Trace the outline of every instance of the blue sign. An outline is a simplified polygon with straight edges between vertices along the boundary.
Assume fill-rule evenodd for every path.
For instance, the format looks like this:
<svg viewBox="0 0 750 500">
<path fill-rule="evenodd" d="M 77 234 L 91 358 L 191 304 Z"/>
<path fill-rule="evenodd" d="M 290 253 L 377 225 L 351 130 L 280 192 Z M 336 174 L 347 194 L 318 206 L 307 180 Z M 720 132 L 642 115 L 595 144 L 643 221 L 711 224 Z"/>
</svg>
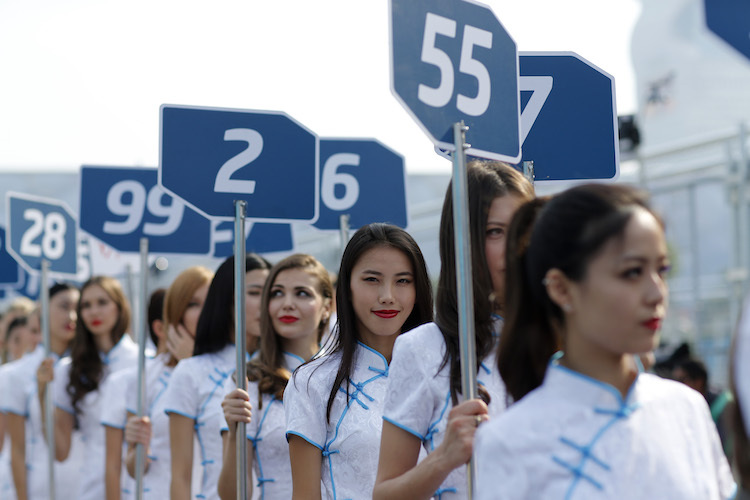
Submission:
<svg viewBox="0 0 750 500">
<path fill-rule="evenodd" d="M 339 216 L 346 213 L 350 216 L 349 223 L 351 227 L 357 228 L 372 222 L 387 222 L 405 228 L 407 224 L 407 212 L 405 186 L 404 158 L 374 139 L 320 139 L 321 189 L 320 216 L 314 226 L 324 230 L 338 230 L 340 225 Z"/>
<path fill-rule="evenodd" d="M 42 258 L 50 262 L 50 275 L 75 276 L 77 272 L 77 237 L 76 222 L 70 210 L 63 202 L 16 193 L 9 192 L 6 197 L 8 220 L 9 218 L 8 233 L 8 250 L 18 263 L 31 273 L 40 273 Z"/>
<path fill-rule="evenodd" d="M 610 179 L 619 176 L 619 146 L 614 84 L 614 78 L 573 52 L 558 52 L 554 53 L 520 53 L 520 81 L 523 110 L 522 115 L 523 161 L 534 161 L 535 180 Z"/>
<path fill-rule="evenodd" d="M 246 229 L 246 252 L 265 253 L 290 251 L 294 249 L 291 226 L 287 224 L 257 223 L 249 223 Z M 220 258 L 225 258 L 234 254 L 234 223 L 230 221 L 217 221 L 213 223 L 212 233 L 213 249 L 212 256 Z"/>
<path fill-rule="evenodd" d="M 16 287 L 21 285 L 22 281 L 21 269 L 16 261 L 8 252 L 7 246 L 8 242 L 6 238 L 6 230 L 0 227 L 0 286 Z"/>
<path fill-rule="evenodd" d="M 80 228 L 121 252 L 139 252 L 141 237 L 149 239 L 149 252 L 169 253 L 208 254 L 210 250 L 210 221 L 186 206 L 183 201 L 168 194 L 157 184 L 157 168 L 116 168 L 83 166 L 81 170 L 80 209 Z"/>
<path fill-rule="evenodd" d="M 750 3 L 746 0 L 704 0 L 705 16 L 708 28 L 747 58 L 750 58 Z"/>
<path fill-rule="evenodd" d="M 437 147 L 454 151 L 453 124 L 463 120 L 468 127 L 466 142 L 470 144 L 466 154 L 516 163 L 521 157 L 520 125 L 520 107 L 518 89 L 518 58 L 515 43 L 488 7 L 472 1 L 440 0 L 423 1 L 411 0 L 391 0 L 391 91 L 427 134 Z"/>
<path fill-rule="evenodd" d="M 318 141 L 317 136 L 284 113 L 163 105 L 161 109 L 161 158 L 159 170 L 159 184 L 206 216 L 228 219 L 234 219 L 234 200 L 247 200 L 247 217 L 259 221 L 271 222 L 314 221 L 318 218 Z"/>
</svg>

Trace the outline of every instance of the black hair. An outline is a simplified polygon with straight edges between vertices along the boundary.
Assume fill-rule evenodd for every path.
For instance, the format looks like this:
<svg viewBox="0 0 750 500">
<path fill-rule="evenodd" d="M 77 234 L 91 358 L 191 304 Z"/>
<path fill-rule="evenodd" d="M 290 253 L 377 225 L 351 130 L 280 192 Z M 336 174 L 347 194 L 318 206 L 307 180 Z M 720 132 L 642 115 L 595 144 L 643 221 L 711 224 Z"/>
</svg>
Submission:
<svg viewBox="0 0 750 500">
<path fill-rule="evenodd" d="M 523 201 L 533 198 L 533 187 L 519 172 L 509 165 L 499 162 L 472 160 L 467 165 L 467 182 L 469 206 L 469 222 L 474 303 L 474 322 L 473 329 L 476 341 L 476 356 L 477 368 L 493 347 L 493 313 L 500 305 L 494 292 L 485 252 L 486 228 L 490 207 L 496 198 L 508 195 L 517 196 Z M 457 403 L 461 391 L 459 337 L 458 330 L 458 300 L 452 196 L 452 186 L 448 185 L 441 216 L 440 233 L 440 256 L 441 266 L 436 297 L 436 322 L 442 334 L 446 348 L 440 371 L 447 365 L 450 370 L 450 391 L 453 404 Z M 482 398 L 489 399 L 485 391 Z"/>
<path fill-rule="evenodd" d="M 212 280 L 197 324 L 193 356 L 218 352 L 229 344 L 234 343 L 234 323 L 233 319 L 234 303 L 234 256 L 230 256 L 219 266 Z M 257 269 L 271 269 L 270 263 L 258 254 L 248 253 L 245 259 L 247 273 Z"/>
<path fill-rule="evenodd" d="M 6 330 L 5 335 L 5 341 L 7 342 L 10 338 L 13 330 L 20 327 L 26 326 L 28 323 L 28 316 L 18 316 L 11 321 Z"/>
<path fill-rule="evenodd" d="M 510 224 L 506 253 L 506 288 L 512 291 L 506 302 L 506 314 L 497 357 L 498 367 L 509 394 L 516 401 L 541 384 L 550 358 L 561 346 L 560 331 L 564 324 L 564 312 L 548 296 L 543 280 L 550 269 L 558 269 L 570 280 L 580 282 L 585 278 L 589 262 L 611 238 L 622 235 L 634 211 L 639 207 L 652 213 L 644 194 L 630 186 L 609 184 L 589 184 L 572 188 L 552 198 L 546 199 L 538 198 L 521 206 Z"/>
<path fill-rule="evenodd" d="M 150 337 L 155 347 L 158 347 L 159 343 L 159 339 L 153 327 L 153 323 L 158 320 L 163 320 L 164 300 L 166 293 L 166 289 L 160 288 L 152 292 L 147 309 L 147 318 Z"/>
<path fill-rule="evenodd" d="M 341 351 L 341 361 L 331 389 L 327 405 L 326 417 L 330 421 L 330 414 L 333 403 L 341 385 L 345 381 L 348 389 L 357 342 L 361 340 L 358 331 L 358 320 L 352 304 L 351 277 L 353 268 L 364 253 L 371 249 L 381 247 L 393 248 L 402 252 L 409 260 L 413 268 L 415 292 L 415 301 L 413 310 L 402 326 L 402 333 L 433 320 L 433 302 L 431 285 L 423 255 L 416 241 L 404 230 L 394 225 L 379 223 L 373 223 L 362 227 L 353 236 L 345 248 L 341 261 L 337 282 L 336 295 L 337 322 L 335 330 L 336 334 L 331 336 L 330 354 Z"/>
</svg>

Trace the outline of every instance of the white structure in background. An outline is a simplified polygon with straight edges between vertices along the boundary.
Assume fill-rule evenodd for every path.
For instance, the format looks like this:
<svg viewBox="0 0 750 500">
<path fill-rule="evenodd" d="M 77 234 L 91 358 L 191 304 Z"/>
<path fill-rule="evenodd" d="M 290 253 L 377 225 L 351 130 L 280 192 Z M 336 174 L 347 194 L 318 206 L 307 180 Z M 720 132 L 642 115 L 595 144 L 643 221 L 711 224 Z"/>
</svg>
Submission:
<svg viewBox="0 0 750 500">
<path fill-rule="evenodd" d="M 727 373 L 726 354 L 742 300 L 748 291 L 747 271 L 750 259 L 747 181 L 749 151 L 744 123 L 750 120 L 750 62 L 705 26 L 703 0 L 642 1 L 641 16 L 633 30 L 631 50 L 636 77 L 638 96 L 637 120 L 641 135 L 640 157 L 642 162 L 641 181 L 651 192 L 667 223 L 668 238 L 675 255 L 675 271 L 671 281 L 671 311 L 664 335 L 668 340 L 692 342 L 695 353 L 706 361 L 716 382 L 724 383 Z"/>
</svg>

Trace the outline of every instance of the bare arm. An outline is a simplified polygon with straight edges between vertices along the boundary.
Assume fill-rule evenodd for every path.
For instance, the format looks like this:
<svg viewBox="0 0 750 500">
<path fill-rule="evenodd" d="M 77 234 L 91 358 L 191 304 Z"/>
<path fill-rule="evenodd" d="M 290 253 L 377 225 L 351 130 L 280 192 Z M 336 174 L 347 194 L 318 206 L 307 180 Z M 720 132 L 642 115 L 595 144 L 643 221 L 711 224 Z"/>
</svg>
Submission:
<svg viewBox="0 0 750 500">
<path fill-rule="evenodd" d="M 58 408 L 54 408 L 54 419 L 55 459 L 58 461 L 64 461 L 69 455 L 71 444 L 71 436 L 73 431 L 75 420 L 74 415 Z M 37 371 L 37 382 L 38 396 L 40 408 L 42 427 L 45 439 L 49 443 L 46 430 L 46 406 L 45 401 L 47 386 L 54 378 L 53 358 L 46 358 L 40 365 Z"/>
<path fill-rule="evenodd" d="M 236 458 L 237 448 L 237 422 L 250 423 L 252 416 L 252 409 L 247 392 L 240 389 L 236 389 L 225 396 L 222 405 L 225 419 L 228 425 L 229 431 L 222 433 L 223 445 L 223 462 L 218 484 L 218 492 L 221 500 L 235 500 L 237 496 L 237 462 Z M 249 442 L 245 439 L 247 450 L 247 487 L 246 495 L 249 500 L 253 492 L 252 478 L 253 450 Z"/>
<path fill-rule="evenodd" d="M 11 445 L 11 470 L 18 500 L 27 500 L 27 482 L 25 458 L 25 417 L 8 412 L 7 417 L 7 432 L 9 433 Z"/>
<path fill-rule="evenodd" d="M 195 421 L 188 417 L 170 412 L 169 417 L 171 464 L 171 477 L 170 496 L 171 500 L 189 500 L 191 497 L 191 489 L 193 454 L 193 437 Z"/>
<path fill-rule="evenodd" d="M 372 499 L 400 500 L 429 499 L 440 487 L 450 472 L 468 462 L 471 457 L 473 446 L 473 440 L 477 425 L 477 414 L 483 420 L 487 418 L 487 407 L 481 400 L 471 400 L 454 407 L 449 414 L 445 437 L 440 446 L 426 457 L 422 462 L 417 463 L 419 456 L 420 441 L 418 437 L 386 421 L 383 422 L 378 471 Z"/>
<path fill-rule="evenodd" d="M 105 476 L 106 500 L 120 500 L 121 496 L 121 479 L 122 457 L 123 431 L 124 430 L 108 426 L 104 426 L 105 430 Z"/>
<path fill-rule="evenodd" d="M 321 480 L 322 454 L 320 449 L 298 436 L 289 435 L 289 448 L 292 474 L 293 490 L 293 500 L 321 500 Z"/>
</svg>

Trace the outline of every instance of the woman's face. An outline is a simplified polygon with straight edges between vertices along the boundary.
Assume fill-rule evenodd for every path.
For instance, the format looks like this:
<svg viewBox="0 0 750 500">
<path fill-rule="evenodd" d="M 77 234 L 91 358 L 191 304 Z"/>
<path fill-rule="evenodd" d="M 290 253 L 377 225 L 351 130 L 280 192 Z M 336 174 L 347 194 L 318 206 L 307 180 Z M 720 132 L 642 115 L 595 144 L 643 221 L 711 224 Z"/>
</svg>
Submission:
<svg viewBox="0 0 750 500">
<path fill-rule="evenodd" d="M 79 290 L 69 289 L 58 292 L 50 299 L 49 307 L 50 329 L 50 337 L 62 342 L 67 343 L 71 341 L 75 335 L 75 329 L 77 318 L 76 306 L 80 296 Z"/>
<path fill-rule="evenodd" d="M 353 267 L 350 281 L 352 305 L 355 313 L 360 337 L 365 344 L 372 346 L 370 339 L 379 336 L 390 336 L 400 334 L 404 323 L 410 315 L 414 307 L 416 296 L 413 267 L 408 257 L 401 251 L 392 247 L 380 246 L 364 252 Z"/>
<path fill-rule="evenodd" d="M 29 324 L 27 324 L 13 328 L 9 334 L 7 342 L 7 348 L 10 360 L 15 360 L 19 359 L 26 353 L 33 350 L 39 341 L 34 339 L 34 334 Z"/>
<path fill-rule="evenodd" d="M 647 211 L 639 208 L 634 212 L 626 226 L 622 236 L 611 238 L 590 262 L 583 281 L 577 283 L 569 281 L 570 290 L 567 303 L 562 306 L 565 315 L 566 351 L 577 349 L 587 357 L 606 355 L 618 357 L 624 354 L 636 354 L 647 353 L 656 347 L 658 339 L 657 333 L 667 310 L 668 287 L 664 278 L 668 269 L 667 248 L 662 228 L 654 216 Z"/>
<path fill-rule="evenodd" d="M 312 335 L 317 336 L 319 325 L 330 313 L 330 299 L 324 297 L 319 291 L 319 279 L 301 267 L 282 271 L 277 276 L 270 290 L 270 296 L 268 307 L 274 330 L 283 338 L 293 340 L 306 338 Z"/>
<path fill-rule="evenodd" d="M 522 198 L 516 195 L 508 194 L 494 199 L 490 205 L 485 232 L 485 252 L 495 298 L 497 312 L 502 312 L 503 305 L 505 300 L 505 275 L 506 261 L 505 256 L 507 231 L 513 216 L 523 202 Z"/>
<path fill-rule="evenodd" d="M 269 273 L 268 269 L 256 269 L 246 273 L 246 291 L 245 300 L 246 322 L 246 336 L 260 337 L 260 327 L 261 307 L 262 291 Z"/>
<path fill-rule="evenodd" d="M 81 319 L 84 323 L 85 327 L 95 336 L 108 335 L 112 332 L 119 319 L 119 311 L 117 305 L 101 286 L 94 284 L 89 286 L 81 292 Z"/>
<path fill-rule="evenodd" d="M 192 337 L 194 338 L 196 333 L 198 320 L 204 304 L 209 287 L 208 283 L 196 289 L 181 318 L 181 323 Z"/>
</svg>

